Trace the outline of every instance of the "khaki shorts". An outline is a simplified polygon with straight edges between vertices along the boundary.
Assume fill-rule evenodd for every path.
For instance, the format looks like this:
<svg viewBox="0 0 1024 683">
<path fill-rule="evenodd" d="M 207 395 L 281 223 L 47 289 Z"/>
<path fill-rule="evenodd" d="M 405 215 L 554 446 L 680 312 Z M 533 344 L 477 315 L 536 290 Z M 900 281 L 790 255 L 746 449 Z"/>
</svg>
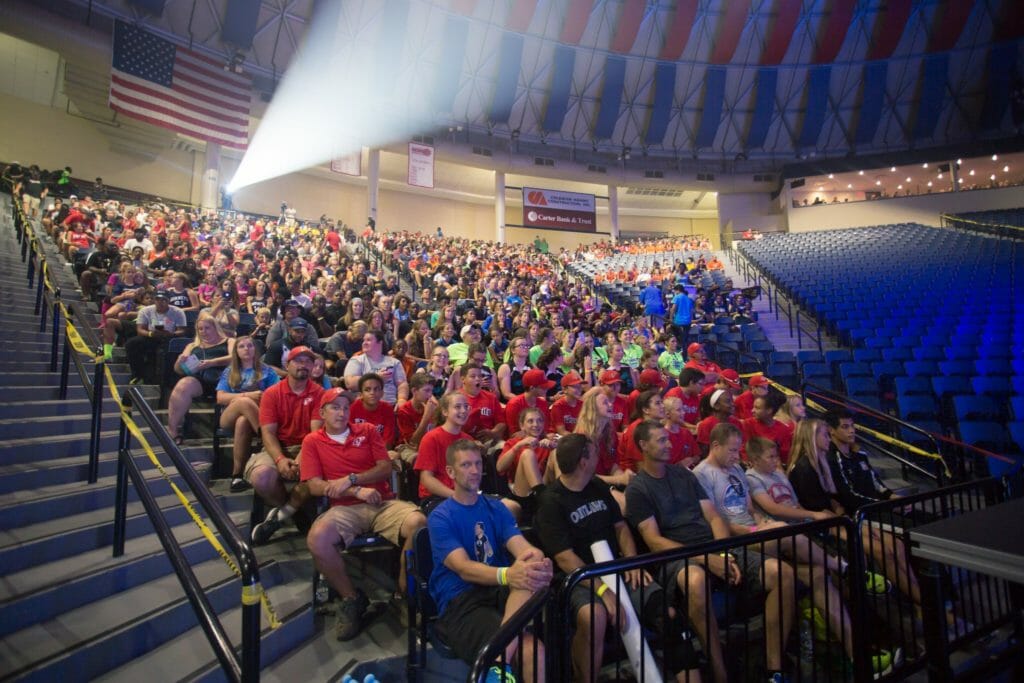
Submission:
<svg viewBox="0 0 1024 683">
<path fill-rule="evenodd" d="M 338 505 L 332 507 L 317 519 L 332 523 L 346 547 L 358 536 L 371 531 L 384 536 L 389 542 L 400 546 L 400 530 L 407 516 L 412 513 L 418 513 L 418 507 L 406 501 L 396 500 L 388 500 L 377 506 L 364 503 L 352 505 Z"/>
<path fill-rule="evenodd" d="M 259 467 L 270 467 L 276 471 L 277 468 L 273 458 L 265 449 L 251 456 L 246 464 L 243 476 L 245 480 L 251 482 L 252 473 Z M 286 447 L 282 450 L 290 457 L 297 460 L 301 450 L 301 445 Z"/>
<path fill-rule="evenodd" d="M 408 444 L 399 444 L 395 450 L 398 459 L 410 465 L 414 464 L 417 456 L 417 449 Z"/>
</svg>

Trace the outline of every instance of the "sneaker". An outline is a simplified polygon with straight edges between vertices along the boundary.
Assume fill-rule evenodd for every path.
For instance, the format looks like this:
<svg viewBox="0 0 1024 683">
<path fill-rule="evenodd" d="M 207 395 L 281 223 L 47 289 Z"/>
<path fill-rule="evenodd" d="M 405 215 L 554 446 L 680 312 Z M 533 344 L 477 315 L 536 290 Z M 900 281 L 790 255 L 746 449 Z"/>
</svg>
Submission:
<svg viewBox="0 0 1024 683">
<path fill-rule="evenodd" d="M 885 595 L 891 592 L 893 587 L 891 581 L 879 574 L 865 571 L 864 577 L 866 592 L 873 595 Z"/>
<path fill-rule="evenodd" d="M 788 683 L 790 679 L 787 675 L 780 671 L 769 671 L 766 680 L 770 683 Z"/>
<path fill-rule="evenodd" d="M 250 483 L 240 477 L 236 476 L 231 478 L 230 491 L 235 493 L 245 491 L 252 488 Z"/>
<path fill-rule="evenodd" d="M 485 683 L 518 683 L 518 680 L 509 664 L 503 666 L 499 665 L 495 665 L 488 669 L 485 679 Z"/>
<path fill-rule="evenodd" d="M 881 649 L 874 652 L 871 657 L 871 661 L 873 680 L 876 680 L 890 674 L 898 666 L 902 663 L 902 652 L 901 648 L 896 648 L 896 650 L 891 652 L 887 650 Z"/>
<path fill-rule="evenodd" d="M 133 377 L 132 379 L 131 377 L 129 384 L 132 385 L 138 385 L 143 384 L 144 380 L 143 378 L 139 377 Z"/>
<path fill-rule="evenodd" d="M 362 620 L 364 609 L 361 609 L 359 597 L 354 598 L 346 598 L 342 600 L 337 615 L 337 621 L 335 629 L 335 635 L 338 641 L 345 641 L 350 640 L 360 633 L 362 626 Z"/>
<path fill-rule="evenodd" d="M 394 593 L 390 601 L 390 605 L 395 611 L 401 626 L 403 630 L 408 630 L 409 626 L 409 606 L 405 595 L 401 593 Z"/>
<path fill-rule="evenodd" d="M 256 525 L 252 531 L 252 541 L 253 545 L 262 545 L 268 542 L 273 535 L 282 526 L 283 522 L 280 518 L 279 508 L 274 507 L 269 511 L 264 521 Z"/>
</svg>

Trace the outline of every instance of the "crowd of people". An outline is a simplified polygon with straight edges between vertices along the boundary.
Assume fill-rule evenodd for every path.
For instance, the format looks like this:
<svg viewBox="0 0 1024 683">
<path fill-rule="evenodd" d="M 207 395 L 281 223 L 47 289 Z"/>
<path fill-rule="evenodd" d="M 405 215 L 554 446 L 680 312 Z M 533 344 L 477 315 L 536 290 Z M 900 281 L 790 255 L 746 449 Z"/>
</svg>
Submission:
<svg viewBox="0 0 1024 683">
<path fill-rule="evenodd" d="M 193 402 L 204 397 L 221 405 L 220 426 L 234 433 L 231 490 L 253 489 L 272 508 L 251 533 L 254 545 L 269 543 L 283 526 L 293 524 L 303 533 L 318 570 L 340 597 L 336 636 L 345 641 L 360 633 L 369 600 L 349 576 L 340 549 L 370 530 L 407 550 L 417 530 L 428 527 L 435 561 L 430 587 L 439 611 L 441 634 L 469 662 L 494 629 L 554 576 L 593 561 L 591 543 L 606 540 L 617 557 L 637 555 L 641 544 L 654 551 L 747 534 L 786 524 L 853 513 L 861 504 L 891 497 L 857 447 L 851 415 L 835 410 L 822 421 L 806 417 L 800 398 L 779 394 L 762 375 L 742 381 L 735 369 L 718 367 L 702 344 L 688 338 L 694 311 L 727 312 L 732 291 L 686 293 L 686 273 L 710 267 L 707 261 L 665 273 L 657 286 L 667 308 L 664 318 L 598 301 L 588 283 L 565 276 L 564 265 L 574 259 L 600 259 L 619 252 L 655 253 L 680 247 L 674 240 L 598 245 L 552 255 L 531 246 L 368 228 L 365 242 L 379 260 L 359 250 L 354 232 L 331 221 L 303 222 L 284 209 L 278 219 L 170 208 L 159 203 L 130 206 L 71 194 L 39 208 L 40 223 L 77 269 L 83 295 L 99 305 L 107 356 L 123 343 L 135 383 L 151 379 L 153 360 L 173 337 L 193 337 L 173 363 L 178 380 L 169 387 L 168 433 L 181 444 L 184 418 Z M 696 632 L 713 681 L 728 677 L 708 591 L 728 583 L 764 600 L 766 639 L 785 643 L 793 617 L 795 583 L 811 584 L 815 603 L 836 634 L 850 625 L 836 592 L 845 580 L 867 581 L 880 592 L 894 585 L 919 609 L 920 595 L 898 539 L 875 543 L 886 576 L 850 577 L 844 558 L 803 537 L 784 552 L 710 557 L 705 565 L 670 570 L 671 585 L 654 588 L 644 571 L 628 574 L 628 597 L 605 587 L 580 588 L 571 596 L 577 633 L 571 652 L 576 679 L 590 682 L 600 668 L 605 629 L 614 626 L 620 598 L 634 601 L 646 613 L 672 615 L 649 626 L 663 633 Z M 701 662 L 691 648 L 666 647 L 665 666 L 681 680 L 699 678 Z M 522 639 L 525 680 L 544 680 L 541 636 Z M 779 648 L 766 648 L 765 679 L 776 680 L 788 666 Z M 899 653 L 880 644 L 872 656 L 876 673 L 898 664 Z M 330 510 L 315 518 L 310 512 L 314 498 L 327 498 Z M 394 599 L 401 604 L 405 587 L 404 551 Z M 389 270 L 404 274 L 417 287 L 412 297 Z M 650 607 L 655 593 L 665 607 Z M 534 529 L 531 544 L 521 529 Z"/>
</svg>

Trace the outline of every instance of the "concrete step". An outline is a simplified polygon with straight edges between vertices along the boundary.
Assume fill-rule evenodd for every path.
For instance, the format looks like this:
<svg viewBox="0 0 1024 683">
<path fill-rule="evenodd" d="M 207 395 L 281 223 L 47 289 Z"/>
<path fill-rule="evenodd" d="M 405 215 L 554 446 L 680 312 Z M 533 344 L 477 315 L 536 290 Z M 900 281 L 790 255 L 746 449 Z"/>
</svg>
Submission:
<svg viewBox="0 0 1024 683">
<path fill-rule="evenodd" d="M 89 400 L 85 398 L 69 399 L 63 400 L 49 400 L 30 402 L 0 402 L 0 416 L 16 414 L 25 419 L 46 416 L 66 415 L 71 416 L 89 414 L 91 410 L 91 405 Z"/>
<path fill-rule="evenodd" d="M 87 440 L 91 427 L 90 407 L 87 403 L 84 408 L 85 412 L 75 415 L 47 416 L 38 416 L 28 420 L 23 417 L 4 419 L 0 419 L 0 433 L 10 439 L 51 438 L 53 434 L 65 432 Z M 120 413 L 111 404 L 101 417 L 101 431 L 117 431 L 120 420 Z M 110 398 L 109 403 L 114 403 Z"/>
</svg>

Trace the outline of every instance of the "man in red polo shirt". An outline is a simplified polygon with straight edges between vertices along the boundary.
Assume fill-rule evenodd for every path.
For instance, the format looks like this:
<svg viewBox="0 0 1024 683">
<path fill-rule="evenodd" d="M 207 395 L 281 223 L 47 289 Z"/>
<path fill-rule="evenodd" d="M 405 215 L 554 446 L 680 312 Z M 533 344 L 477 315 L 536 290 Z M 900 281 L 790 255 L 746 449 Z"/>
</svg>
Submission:
<svg viewBox="0 0 1024 683">
<path fill-rule="evenodd" d="M 748 419 L 752 417 L 753 404 L 756 398 L 767 396 L 769 383 L 768 379 L 762 375 L 755 375 L 748 380 L 748 390 L 736 397 L 734 403 L 736 417 L 742 420 Z"/>
<path fill-rule="evenodd" d="M 476 440 L 488 445 L 494 444 L 503 439 L 506 433 L 505 411 L 496 395 L 483 388 L 484 380 L 482 365 L 474 361 L 469 361 L 461 365 L 459 372 L 462 383 L 461 393 L 465 395 L 469 405 L 469 414 L 463 430 Z"/>
<path fill-rule="evenodd" d="M 313 496 L 328 496 L 331 506 L 313 525 L 307 538 L 307 544 L 317 568 L 341 597 L 336 633 L 338 640 L 349 640 L 359 633 L 368 601 L 365 594 L 355 588 L 347 573 L 342 555 L 338 551 L 338 543 L 350 544 L 355 537 L 370 531 L 379 533 L 396 545 L 402 545 L 398 583 L 399 593 L 405 590 L 405 557 L 416 531 L 425 525 L 425 518 L 412 503 L 396 500 L 389 484 L 392 467 L 384 442 L 372 423 L 349 421 L 353 396 L 338 387 L 324 391 L 319 403 L 323 427 L 305 437 L 302 444 L 301 477 Z"/>
<path fill-rule="evenodd" d="M 792 433 L 786 425 L 774 418 L 775 410 L 768 396 L 759 396 L 754 400 L 753 409 L 753 416 L 743 420 L 741 428 L 744 436 L 744 443 L 752 437 L 762 437 L 776 444 L 782 464 L 787 465 L 792 441 Z M 746 460 L 745 449 L 743 455 Z"/>
<path fill-rule="evenodd" d="M 323 387 L 309 379 L 315 356 L 312 350 L 305 346 L 299 346 L 290 350 L 285 363 L 287 377 L 263 393 L 260 403 L 259 419 L 264 450 L 252 456 L 246 466 L 244 477 L 264 500 L 275 506 L 268 513 L 264 521 L 252 528 L 253 545 L 264 544 L 309 498 L 309 490 L 305 484 L 299 483 L 288 493 L 285 488 L 285 482 L 299 480 L 299 454 L 304 437 L 321 426 L 318 410 Z"/>
<path fill-rule="evenodd" d="M 717 376 L 722 373 L 722 368 L 712 361 L 708 360 L 706 352 L 702 344 L 694 342 L 687 347 L 688 360 L 684 367 L 697 369 L 705 374 L 707 382 L 713 382 L 717 380 Z"/>
</svg>

